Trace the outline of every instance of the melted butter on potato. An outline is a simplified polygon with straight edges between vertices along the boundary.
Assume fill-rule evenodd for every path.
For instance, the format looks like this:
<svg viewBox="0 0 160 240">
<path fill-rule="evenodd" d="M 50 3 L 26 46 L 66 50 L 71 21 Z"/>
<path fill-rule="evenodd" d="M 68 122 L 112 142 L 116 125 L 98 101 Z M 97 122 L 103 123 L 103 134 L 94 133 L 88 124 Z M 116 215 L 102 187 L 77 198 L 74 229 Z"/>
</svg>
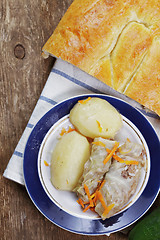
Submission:
<svg viewBox="0 0 160 240">
<path fill-rule="evenodd" d="M 85 136 L 93 138 L 98 137 L 110 138 L 114 138 L 115 135 L 121 127 L 122 125 L 122 117 L 120 114 L 110 103 L 103 99 L 94 97 L 95 98 L 92 98 L 87 101 L 79 101 L 72 109 L 70 113 L 70 120 L 71 122 L 79 132 Z"/>
<path fill-rule="evenodd" d="M 86 138 L 80 134 L 75 131 L 68 133 L 62 137 L 56 145 L 56 146 L 52 154 L 51 165 L 51 181 L 54 186 L 58 189 L 63 190 L 67 190 L 72 191 L 75 187 L 76 186 L 79 179 L 83 172 L 84 163 L 87 161 L 90 155 L 90 145 Z"/>
</svg>

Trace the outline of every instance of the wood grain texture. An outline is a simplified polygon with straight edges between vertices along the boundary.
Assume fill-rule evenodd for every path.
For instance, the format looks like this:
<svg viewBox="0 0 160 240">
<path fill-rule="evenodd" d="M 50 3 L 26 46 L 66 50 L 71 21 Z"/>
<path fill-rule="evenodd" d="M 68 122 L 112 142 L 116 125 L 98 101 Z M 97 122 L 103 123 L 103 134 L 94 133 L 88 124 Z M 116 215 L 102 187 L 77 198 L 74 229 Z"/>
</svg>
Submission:
<svg viewBox="0 0 160 240">
<path fill-rule="evenodd" d="M 109 237 L 103 236 L 94 237 L 77 235 L 61 229 L 50 222 L 38 211 L 31 201 L 24 187 L 18 184 L 4 178 L 2 175 L 28 121 L 36 103 L 41 93 L 54 61 L 54 58 L 42 59 L 41 52 L 42 47 L 57 25 L 67 8 L 71 4 L 72 0 L 54 0 L 50 1 L 46 0 L 1 0 L 0 5 L 0 93 L 0 181 L 0 240 L 43 240 L 47 239 L 64 240 L 68 239 L 77 240 L 87 240 L 92 239 L 103 240 L 107 239 L 114 240 L 124 240 L 128 237 L 120 233 L 113 234 Z"/>
</svg>

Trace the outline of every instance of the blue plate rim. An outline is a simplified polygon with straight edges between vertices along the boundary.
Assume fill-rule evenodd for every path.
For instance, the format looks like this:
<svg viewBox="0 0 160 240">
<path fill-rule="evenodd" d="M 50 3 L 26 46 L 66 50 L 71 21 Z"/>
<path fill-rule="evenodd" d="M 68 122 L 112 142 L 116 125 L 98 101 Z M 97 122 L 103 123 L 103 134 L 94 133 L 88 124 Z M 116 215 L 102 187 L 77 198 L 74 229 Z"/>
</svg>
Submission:
<svg viewBox="0 0 160 240">
<path fill-rule="evenodd" d="M 53 216 L 58 212 L 54 212 L 52 218 L 47 215 L 50 214 L 43 208 L 48 207 L 47 211 L 50 208 L 55 211 L 55 206 L 53 207 L 54 203 L 49 199 L 42 186 L 40 182 L 37 169 L 35 169 L 36 164 L 34 162 L 34 166 L 29 166 L 34 168 L 34 174 L 30 169 L 30 173 L 28 172 L 27 167 L 30 155 L 29 152 L 36 152 L 34 158 L 38 153 L 39 149 L 45 135 L 44 135 L 40 141 L 35 138 L 35 134 L 39 128 L 42 123 L 55 111 L 57 107 L 61 107 L 60 108 L 70 102 L 73 103 L 68 106 L 71 109 L 76 102 L 81 99 L 88 97 L 99 97 L 108 101 L 114 106 L 118 109 L 118 111 L 126 117 L 126 114 L 123 113 L 124 110 L 119 105 L 117 108 L 117 104 L 119 103 L 127 108 L 128 113 L 127 114 L 127 118 L 135 124 L 138 128 L 142 134 L 146 141 L 148 146 L 152 154 L 156 147 L 156 153 L 151 155 L 151 160 L 156 158 L 155 154 L 158 152 L 160 155 L 160 143 L 158 137 L 154 128 L 147 118 L 139 110 L 135 108 L 125 101 L 121 99 L 109 95 L 101 94 L 95 94 L 84 94 L 75 96 L 64 100 L 58 103 L 43 116 L 37 123 L 33 129 L 29 137 L 26 145 L 24 154 L 23 171 L 24 176 L 25 186 L 30 197 L 32 201 L 39 211 L 51 222 L 65 230 L 79 234 L 86 235 L 101 235 L 108 234 L 119 231 L 131 225 L 144 215 L 149 209 L 157 198 L 160 188 L 160 177 L 157 179 L 156 186 L 152 184 L 154 174 L 158 172 L 154 162 L 151 166 L 151 172 L 148 183 L 141 196 L 141 205 L 144 209 L 144 199 L 146 202 L 146 208 L 139 212 L 139 215 L 129 222 L 122 225 L 113 229 L 109 227 L 116 224 L 116 217 L 120 221 L 124 221 L 123 217 L 126 213 L 130 214 L 131 209 L 137 210 L 138 199 L 133 206 L 120 214 L 116 215 L 111 218 L 104 221 L 97 219 L 98 220 L 86 219 L 80 219 L 80 221 L 75 221 L 76 217 L 69 214 L 60 209 L 58 210 L 64 218 L 68 217 L 72 223 L 73 227 L 67 227 L 63 219 L 55 220 L 56 216 Z M 38 190 L 43 196 L 47 202 L 46 203 L 47 207 L 42 205 L 45 203 L 39 204 L 39 197 L 34 196 L 33 191 L 37 186 L 34 184 L 32 184 L 29 179 L 31 175 L 33 179 L 36 175 L 36 184 L 38 183 Z M 149 134 L 155 137 L 154 140 L 154 148 L 152 143 L 146 135 L 144 131 L 145 126 L 149 130 Z M 92 230 L 82 229 L 78 230 L 76 226 L 74 229 L 74 224 L 79 224 L 83 225 L 85 221 L 86 227 L 88 223 L 88 225 Z M 135 123 L 135 116 L 132 115 L 133 113 L 141 119 L 138 120 L 146 120 L 142 123 L 141 121 Z M 151 185 L 154 189 L 152 191 L 152 196 L 148 196 L 147 188 L 150 189 Z M 30 144 L 31 139 L 37 141 L 34 149 L 30 149 L 33 147 Z M 45 134 L 48 132 L 53 123 L 48 122 L 47 124 L 48 129 Z M 143 127 L 143 133 L 141 132 Z"/>
</svg>

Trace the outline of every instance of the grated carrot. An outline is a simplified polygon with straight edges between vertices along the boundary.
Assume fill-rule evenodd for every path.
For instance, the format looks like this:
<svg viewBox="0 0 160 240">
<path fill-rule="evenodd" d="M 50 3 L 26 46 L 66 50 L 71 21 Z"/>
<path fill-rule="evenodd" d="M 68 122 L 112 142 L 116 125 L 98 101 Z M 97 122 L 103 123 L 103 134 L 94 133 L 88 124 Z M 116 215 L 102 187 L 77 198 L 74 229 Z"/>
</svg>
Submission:
<svg viewBox="0 0 160 240">
<path fill-rule="evenodd" d="M 89 201 L 83 202 L 85 204 L 83 205 L 88 205 L 89 203 Z"/>
<path fill-rule="evenodd" d="M 60 136 L 62 136 L 66 133 L 66 129 L 63 127 L 61 131 Z"/>
<path fill-rule="evenodd" d="M 76 129 L 75 129 L 70 126 L 69 127 L 69 128 L 67 132 L 68 133 L 74 131 L 76 131 Z"/>
<path fill-rule="evenodd" d="M 140 163 L 138 161 L 134 160 L 125 160 L 118 156 L 119 155 L 114 154 L 113 157 L 113 158 L 121 163 L 125 163 L 127 165 L 132 164 L 137 165 Z M 112 150 L 106 149 L 106 150 L 109 154 L 111 151 Z"/>
<path fill-rule="evenodd" d="M 84 185 L 84 189 L 87 195 L 88 199 L 90 203 L 90 206 L 93 207 L 94 206 L 93 201 L 90 194 L 88 186 L 85 184 Z"/>
<path fill-rule="evenodd" d="M 105 184 L 106 180 L 104 179 L 101 183 L 98 189 L 100 190 L 103 186 Z"/>
<path fill-rule="evenodd" d="M 103 186 L 105 182 L 105 180 L 102 180 L 100 184 L 98 186 L 94 193 L 91 196 L 90 194 L 88 186 L 85 183 L 84 185 L 84 189 L 87 195 L 89 201 L 88 202 L 84 202 L 80 197 L 77 201 L 77 203 L 80 204 L 83 209 L 83 212 L 85 212 L 90 209 L 90 210 L 95 212 L 95 208 L 97 203 L 97 199 L 98 200 L 101 202 L 102 206 L 104 209 L 104 211 L 102 215 L 106 216 L 110 210 L 111 210 L 114 205 L 114 204 L 111 205 L 107 207 L 102 195 L 102 192 L 101 194 L 100 190 Z M 86 208 L 85 206 L 86 204 Z"/>
<path fill-rule="evenodd" d="M 105 201 L 101 192 L 99 190 L 97 193 L 99 201 L 101 202 L 102 206 L 104 209 L 104 211 L 102 215 L 103 217 L 107 217 L 106 216 L 112 208 L 113 208 L 114 204 L 112 204 L 109 206 L 106 205 Z"/>
<path fill-rule="evenodd" d="M 91 97 L 86 98 L 88 99 L 82 100 L 77 101 L 82 104 L 86 104 L 91 98 Z"/>
<path fill-rule="evenodd" d="M 94 145 L 105 147 L 105 144 L 103 142 L 99 141 L 95 142 L 92 142 L 92 144 L 96 144 Z"/>
<path fill-rule="evenodd" d="M 94 203 L 94 207 L 95 207 L 98 199 L 97 194 L 98 191 L 97 190 L 94 194 L 93 203 Z"/>
<path fill-rule="evenodd" d="M 103 180 L 99 181 L 96 182 L 100 183 L 97 187 L 97 188 L 93 194 L 91 196 L 92 200 L 96 195 L 96 192 L 100 190 L 103 186 L 106 181 L 104 178 Z"/>
<path fill-rule="evenodd" d="M 63 135 L 73 131 L 75 131 L 75 129 L 70 127 L 70 125 L 68 130 L 67 130 L 64 128 L 62 128 L 60 135 L 60 136 L 64 136 Z"/>
<path fill-rule="evenodd" d="M 97 193 L 97 196 L 102 205 L 105 210 L 106 208 L 107 207 L 102 194 L 99 190 Z"/>
<path fill-rule="evenodd" d="M 103 163 L 106 164 L 110 159 L 113 155 L 117 149 L 119 145 L 119 142 L 116 142 L 113 148 L 109 153 L 105 159 L 104 159 Z M 107 153 L 108 151 L 107 150 L 109 149 L 106 148 Z"/>
<path fill-rule="evenodd" d="M 96 182 L 100 183 L 103 181 L 99 180 Z"/>
<path fill-rule="evenodd" d="M 44 159 L 44 162 L 45 166 L 49 166 L 49 165 Z"/>
<path fill-rule="evenodd" d="M 102 127 L 99 121 L 96 120 L 97 124 L 98 124 L 99 132 L 102 132 Z"/>
<path fill-rule="evenodd" d="M 96 203 L 98 199 L 97 194 L 98 190 L 99 192 L 105 183 L 106 181 L 107 180 L 103 180 L 101 181 L 97 181 L 101 183 L 98 185 L 96 190 L 95 191 L 91 196 L 91 197 L 93 200 L 95 207 L 96 205 Z"/>
<path fill-rule="evenodd" d="M 90 210 L 95 213 L 96 213 L 95 208 L 96 207 L 90 207 Z"/>
<path fill-rule="evenodd" d="M 138 161 L 134 160 L 126 160 L 125 163 L 127 165 L 133 164 L 134 165 L 138 165 L 140 163 Z"/>
<path fill-rule="evenodd" d="M 107 206 L 102 215 L 103 218 L 107 218 L 106 217 L 110 211 L 114 206 L 116 204 L 112 204 L 108 206 Z"/>
<path fill-rule="evenodd" d="M 90 209 L 91 206 L 89 205 L 82 211 L 85 212 Z"/>
<path fill-rule="evenodd" d="M 84 204 L 83 200 L 80 198 L 76 201 L 82 206 L 83 209 L 85 207 Z"/>
</svg>

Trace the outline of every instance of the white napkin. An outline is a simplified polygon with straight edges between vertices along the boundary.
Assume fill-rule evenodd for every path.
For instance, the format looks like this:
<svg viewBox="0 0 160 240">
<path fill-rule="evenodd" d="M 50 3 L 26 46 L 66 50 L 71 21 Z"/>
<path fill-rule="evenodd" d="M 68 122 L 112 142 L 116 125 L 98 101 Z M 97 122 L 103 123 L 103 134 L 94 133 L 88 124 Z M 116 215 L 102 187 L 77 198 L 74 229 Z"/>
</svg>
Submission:
<svg viewBox="0 0 160 240">
<path fill-rule="evenodd" d="M 127 97 L 117 92 L 106 85 L 100 81 L 70 64 L 59 59 L 57 59 L 49 76 L 35 108 L 27 125 L 8 164 L 3 176 L 20 184 L 24 185 L 23 172 L 23 160 L 24 152 L 27 140 L 33 128 L 42 116 L 54 106 L 54 105 L 63 100 L 76 95 L 91 93 L 102 93 L 120 98 L 124 100 L 132 105 L 142 111 L 151 122 L 155 128 L 159 137 L 160 137 L 160 118 L 155 114 L 151 112 L 146 112 L 141 105 Z"/>
</svg>

